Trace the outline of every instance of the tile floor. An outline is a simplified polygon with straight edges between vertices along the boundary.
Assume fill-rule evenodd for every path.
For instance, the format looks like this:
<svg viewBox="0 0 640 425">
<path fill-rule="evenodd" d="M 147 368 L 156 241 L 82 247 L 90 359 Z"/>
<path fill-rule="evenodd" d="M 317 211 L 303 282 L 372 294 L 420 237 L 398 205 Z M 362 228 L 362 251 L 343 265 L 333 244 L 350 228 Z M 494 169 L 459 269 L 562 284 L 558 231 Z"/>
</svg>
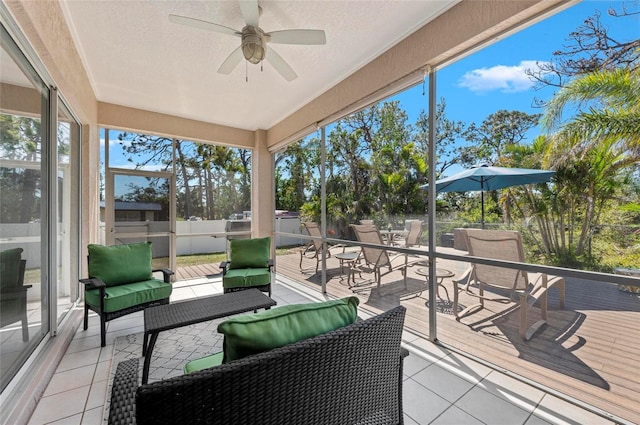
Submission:
<svg viewBox="0 0 640 425">
<path fill-rule="evenodd" d="M 406 348 L 412 353 L 404 362 L 405 378 L 403 392 L 405 425 L 450 424 L 454 425 L 475 424 L 535 425 L 550 424 L 612 424 L 607 420 L 460 355 L 451 352 L 409 332 L 403 336 Z M 92 315 L 88 331 L 79 329 L 27 425 L 97 425 L 101 425 L 115 338 L 143 331 L 142 313 L 137 313 L 107 323 L 107 347 L 100 348 L 99 323 L 97 316 Z M 279 305 L 321 300 L 322 296 L 283 278 L 274 285 L 273 296 Z M 175 283 L 171 301 L 222 293 L 221 281 L 201 279 Z"/>
</svg>

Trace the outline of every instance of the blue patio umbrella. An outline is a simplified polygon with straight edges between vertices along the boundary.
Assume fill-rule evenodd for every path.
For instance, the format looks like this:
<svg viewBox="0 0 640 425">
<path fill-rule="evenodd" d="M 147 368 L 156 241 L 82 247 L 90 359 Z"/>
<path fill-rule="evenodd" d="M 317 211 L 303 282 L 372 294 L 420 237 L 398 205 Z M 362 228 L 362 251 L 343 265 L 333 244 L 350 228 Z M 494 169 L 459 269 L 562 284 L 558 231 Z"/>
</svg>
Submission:
<svg viewBox="0 0 640 425">
<path fill-rule="evenodd" d="M 495 190 L 513 186 L 537 183 L 548 182 L 555 173 L 554 171 L 531 169 L 498 167 L 482 164 L 460 172 L 452 176 L 435 181 L 436 188 L 436 192 L 456 192 L 481 191 L 482 217 L 482 228 L 484 228 L 484 191 L 489 190 Z M 420 187 L 427 190 L 429 185 L 424 185 Z"/>
</svg>

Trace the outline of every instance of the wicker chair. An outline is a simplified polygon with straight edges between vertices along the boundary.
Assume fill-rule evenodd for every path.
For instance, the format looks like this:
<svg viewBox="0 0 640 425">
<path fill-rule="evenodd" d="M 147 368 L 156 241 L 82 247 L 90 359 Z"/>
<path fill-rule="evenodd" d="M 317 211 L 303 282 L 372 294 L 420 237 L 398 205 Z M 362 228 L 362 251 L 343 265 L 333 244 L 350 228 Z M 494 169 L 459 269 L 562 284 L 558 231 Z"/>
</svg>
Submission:
<svg viewBox="0 0 640 425">
<path fill-rule="evenodd" d="M 457 320 L 484 308 L 484 301 L 487 300 L 513 304 L 517 293 L 520 309 L 520 315 L 519 334 L 523 340 L 529 340 L 547 321 L 547 290 L 554 286 L 559 288 L 560 308 L 564 308 L 565 296 L 565 281 L 562 277 L 539 274 L 532 286 L 527 271 L 481 264 L 472 264 L 461 278 L 454 280 L 454 300 L 453 311 L 458 312 L 458 304 L 459 292 L 463 291 L 469 295 L 479 298 L 479 303 L 468 306 L 456 315 Z M 497 230 L 464 229 L 469 255 L 477 257 L 524 263 L 525 259 L 521 236 L 518 232 Z M 527 328 L 527 312 L 539 299 L 541 310 L 541 320 Z M 496 295 L 487 296 L 484 291 L 491 288 L 510 292 L 508 297 Z"/>
<path fill-rule="evenodd" d="M 29 336 L 27 312 L 27 291 L 33 285 L 24 285 L 24 280 L 26 261 L 21 258 L 23 248 L 15 248 L 0 252 L 0 326 L 3 327 L 17 322 L 21 322 L 22 328 L 22 338 L 25 342 L 29 340 Z"/>
<path fill-rule="evenodd" d="M 355 424 L 403 424 L 402 400 L 403 358 L 409 353 L 400 347 L 406 308 L 399 306 L 379 315 L 306 340 L 193 373 L 138 386 L 138 359 L 127 360 L 118 365 L 113 384 L 109 417 L 109 425 L 136 424 L 269 424 L 312 424 L 316 425 Z"/>
</svg>

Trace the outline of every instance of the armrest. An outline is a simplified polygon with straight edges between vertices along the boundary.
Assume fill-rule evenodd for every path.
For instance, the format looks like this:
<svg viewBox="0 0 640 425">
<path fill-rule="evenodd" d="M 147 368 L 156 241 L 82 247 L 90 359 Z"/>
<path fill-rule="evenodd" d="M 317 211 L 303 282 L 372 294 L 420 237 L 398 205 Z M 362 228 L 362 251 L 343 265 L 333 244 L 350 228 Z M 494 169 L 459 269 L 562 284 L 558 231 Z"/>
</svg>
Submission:
<svg viewBox="0 0 640 425">
<path fill-rule="evenodd" d="M 228 261 L 225 261 L 221 262 L 219 267 L 221 268 L 223 272 L 222 274 L 225 275 L 229 266 L 230 262 Z"/>
<path fill-rule="evenodd" d="M 138 358 L 120 362 L 117 366 L 112 387 L 109 414 L 109 425 L 131 424 L 135 423 L 135 398 L 138 385 Z"/>
<path fill-rule="evenodd" d="M 274 269 L 274 261 L 273 259 L 269 259 L 268 264 L 268 268 L 270 272 L 276 270 L 271 270 Z"/>
<path fill-rule="evenodd" d="M 170 283 L 171 277 L 175 273 L 171 270 L 166 268 L 161 268 L 163 269 L 156 269 L 152 270 L 152 274 L 154 272 L 162 272 L 163 274 L 163 278 L 164 282 L 169 283 Z"/>
<path fill-rule="evenodd" d="M 466 285 L 468 286 L 471 280 L 473 269 L 473 267 L 469 267 L 463 274 L 460 278 L 456 279 L 452 279 L 453 282 L 456 288 L 460 285 Z"/>
<path fill-rule="evenodd" d="M 409 356 L 410 354 L 410 352 L 406 349 L 403 347 L 401 347 L 401 358 L 403 359 Z"/>
<path fill-rule="evenodd" d="M 104 288 L 106 287 L 105 283 L 101 280 L 97 278 L 90 278 L 86 279 L 79 279 L 79 281 L 87 287 L 90 286 L 90 289 L 97 289 Z"/>
</svg>

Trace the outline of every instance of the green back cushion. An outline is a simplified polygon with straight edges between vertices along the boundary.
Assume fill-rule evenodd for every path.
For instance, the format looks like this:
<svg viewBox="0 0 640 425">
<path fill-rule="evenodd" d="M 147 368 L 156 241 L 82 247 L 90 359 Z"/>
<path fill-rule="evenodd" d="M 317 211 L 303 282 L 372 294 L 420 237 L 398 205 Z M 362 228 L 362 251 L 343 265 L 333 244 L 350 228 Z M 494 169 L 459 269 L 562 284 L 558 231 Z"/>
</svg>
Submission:
<svg viewBox="0 0 640 425">
<path fill-rule="evenodd" d="M 256 314 L 239 316 L 221 323 L 218 327 L 218 331 L 224 335 L 224 363 L 283 346 L 337 329 L 346 326 L 355 322 L 357 318 L 357 308 L 359 301 L 357 297 L 349 297 L 342 299 L 318 303 L 289 305 L 261 312 Z"/>
<path fill-rule="evenodd" d="M 19 278 L 21 255 L 24 249 L 20 248 L 13 248 L 15 249 L 10 249 L 0 252 L 0 285 L 2 288 L 13 287 L 17 285 Z"/>
<path fill-rule="evenodd" d="M 152 268 L 151 261 L 152 257 L 151 244 L 150 242 L 108 246 L 93 244 L 88 245 L 89 259 L 89 277 L 101 279 L 107 286 L 124 284 L 152 279 Z"/>
<path fill-rule="evenodd" d="M 270 237 L 246 239 L 234 239 L 230 240 L 230 269 L 255 268 L 264 268 L 268 267 L 268 262 L 270 258 Z"/>
</svg>

